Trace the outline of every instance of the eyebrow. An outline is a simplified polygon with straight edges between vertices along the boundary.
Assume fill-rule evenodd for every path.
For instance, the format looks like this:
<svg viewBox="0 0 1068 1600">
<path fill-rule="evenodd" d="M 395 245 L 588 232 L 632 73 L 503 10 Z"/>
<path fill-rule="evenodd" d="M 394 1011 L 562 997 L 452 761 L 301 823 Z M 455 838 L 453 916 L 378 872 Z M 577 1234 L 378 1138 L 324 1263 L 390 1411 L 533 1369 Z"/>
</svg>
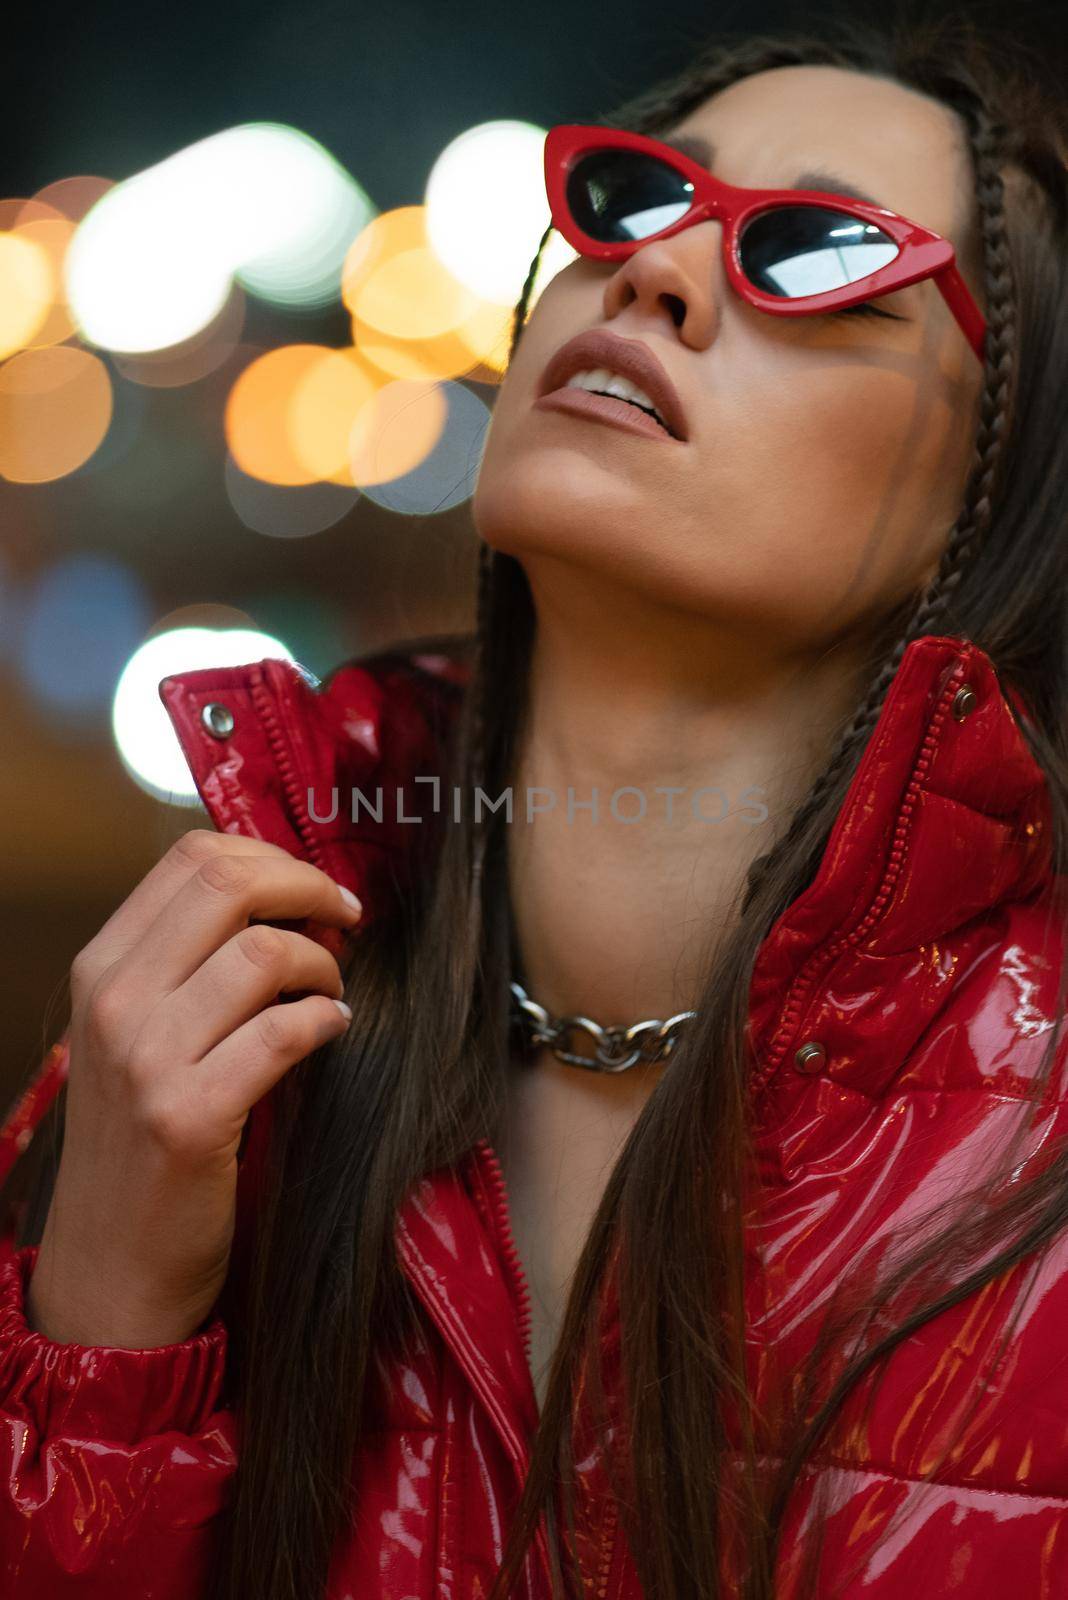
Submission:
<svg viewBox="0 0 1068 1600">
<path fill-rule="evenodd" d="M 846 179 L 823 169 L 814 168 L 801 173 L 789 187 L 803 189 L 811 189 L 835 194 L 885 208 L 883 204 Z M 659 142 L 710 169 L 714 154 L 714 146 L 701 135 L 680 135 L 673 138 L 659 136 Z"/>
</svg>

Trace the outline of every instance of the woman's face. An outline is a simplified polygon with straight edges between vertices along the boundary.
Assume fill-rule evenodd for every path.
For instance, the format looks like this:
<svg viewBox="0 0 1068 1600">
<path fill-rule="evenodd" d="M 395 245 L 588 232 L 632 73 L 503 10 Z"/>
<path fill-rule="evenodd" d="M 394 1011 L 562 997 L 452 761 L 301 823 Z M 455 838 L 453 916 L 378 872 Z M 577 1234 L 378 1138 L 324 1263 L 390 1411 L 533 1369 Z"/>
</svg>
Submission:
<svg viewBox="0 0 1068 1600">
<path fill-rule="evenodd" d="M 724 272 L 721 224 L 706 220 L 611 264 L 577 258 L 551 280 L 534 308 L 498 394 L 472 506 L 479 533 L 491 546 L 515 555 L 531 573 L 544 556 L 574 564 L 659 606 L 688 609 L 742 632 L 775 626 L 778 645 L 806 650 L 861 631 L 931 576 L 960 507 L 973 449 L 983 369 L 932 281 L 926 280 L 877 300 L 900 320 L 856 313 L 788 318 L 761 313 L 735 294 Z M 709 140 L 714 173 L 734 185 L 796 188 L 799 174 L 816 168 L 832 172 L 875 200 L 953 241 L 969 287 L 983 306 L 975 263 L 963 255 L 974 186 L 962 128 L 948 108 L 888 80 L 831 67 L 795 65 L 743 79 L 702 104 L 669 130 Z M 631 432 L 585 417 L 532 407 L 545 366 L 562 344 L 589 328 L 644 342 L 666 368 L 687 413 L 686 441 Z"/>
</svg>

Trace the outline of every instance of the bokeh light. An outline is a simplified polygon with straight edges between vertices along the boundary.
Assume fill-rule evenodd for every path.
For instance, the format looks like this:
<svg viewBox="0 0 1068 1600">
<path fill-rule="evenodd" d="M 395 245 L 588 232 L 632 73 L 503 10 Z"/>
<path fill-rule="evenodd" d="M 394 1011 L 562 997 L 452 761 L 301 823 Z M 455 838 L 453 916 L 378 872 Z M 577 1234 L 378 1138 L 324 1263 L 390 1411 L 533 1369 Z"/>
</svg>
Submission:
<svg viewBox="0 0 1068 1600">
<path fill-rule="evenodd" d="M 237 666 L 271 657 L 293 660 L 292 654 L 280 640 L 252 628 L 173 627 L 146 640 L 130 655 L 114 689 L 111 719 L 114 742 L 124 767 L 141 789 L 158 799 L 181 807 L 198 804 L 197 792 L 184 755 L 167 712 L 159 696 L 159 681 L 173 674 L 212 666 Z"/>
<path fill-rule="evenodd" d="M 353 482 L 349 460 L 351 435 L 364 413 L 372 414 L 370 408 L 382 381 L 367 368 L 355 350 L 327 351 L 303 371 L 295 386 L 288 414 L 289 434 L 294 452 L 317 480 L 331 480 L 351 486 Z"/>
<path fill-rule="evenodd" d="M 377 209 L 362 188 L 321 144 L 296 128 L 270 122 L 240 126 L 209 141 L 215 174 L 213 193 L 218 202 L 217 228 L 228 239 L 239 278 L 245 287 L 265 299 L 284 306 L 313 307 L 336 301 L 345 254 L 352 240 Z"/>
<path fill-rule="evenodd" d="M 147 387 L 174 388 L 195 382 L 216 370 L 235 353 L 244 327 L 246 298 L 239 286 L 234 284 L 224 305 L 216 317 L 201 330 L 180 344 L 163 349 L 133 354 L 115 354 L 112 359 L 116 370 L 133 382 Z"/>
<path fill-rule="evenodd" d="M 393 254 L 362 280 L 350 303 L 353 313 L 362 323 L 380 333 L 413 340 L 430 339 L 452 330 L 472 316 L 478 305 L 477 297 L 448 271 L 428 246 L 417 246 Z"/>
<path fill-rule="evenodd" d="M 93 206 L 78 227 L 67 254 L 67 295 L 76 323 L 87 341 L 116 351 L 141 352 L 176 345 L 193 336 L 219 314 L 230 291 L 233 264 L 221 242 L 211 235 L 202 146 L 193 146 L 111 188 Z"/>
<path fill-rule="evenodd" d="M 473 491 L 491 415 L 489 409 L 477 395 L 460 383 L 439 384 L 435 400 L 444 399 L 447 409 L 443 427 L 436 442 L 419 464 L 405 474 L 385 482 L 368 484 L 365 488 L 366 495 L 385 508 L 403 515 L 431 516 L 447 511 L 468 499 Z"/>
<path fill-rule="evenodd" d="M 298 455 L 292 442 L 291 407 L 300 379 L 329 352 L 328 347 L 311 344 L 294 344 L 267 351 L 247 365 L 234 382 L 225 406 L 224 427 L 230 454 L 242 472 L 266 482 L 285 485 L 306 485 L 316 481 L 316 475 Z"/>
<path fill-rule="evenodd" d="M 0 200 L 0 230 L 6 231 L 13 230 L 31 221 L 49 221 L 64 220 L 64 213 L 54 206 L 36 198 L 9 198 Z"/>
<path fill-rule="evenodd" d="M 351 315 L 353 342 L 360 355 L 384 377 L 420 381 L 464 376 L 479 368 L 479 375 L 494 381 L 508 343 L 509 309 L 483 300 L 451 274 L 430 246 L 424 206 L 405 206 L 382 213 L 369 222 L 351 244 L 343 268 L 341 290 L 343 302 Z"/>
<path fill-rule="evenodd" d="M 113 405 L 111 378 L 101 358 L 76 346 L 59 345 L 20 351 L 0 367 L 0 475 L 16 482 L 41 483 L 64 477 L 88 460 L 106 437 Z"/>
<path fill-rule="evenodd" d="M 36 205 L 47 205 L 72 221 L 79 222 L 92 207 L 114 184 L 114 180 L 98 176 L 80 175 L 59 179 L 38 190 L 33 198 Z"/>
<path fill-rule="evenodd" d="M 63 217 L 20 220 L 13 231 L 14 236 L 32 244 L 46 255 L 50 264 L 52 287 L 48 312 L 42 324 L 26 344 L 35 347 L 57 343 L 69 338 L 75 332 L 75 324 L 66 298 L 64 270 L 65 258 L 76 229 L 76 223 Z"/>
<path fill-rule="evenodd" d="M 90 342 L 127 354 L 163 349 L 190 339 L 220 313 L 236 275 L 245 288 L 284 306 L 315 307 L 336 299 L 346 248 L 375 210 L 362 188 L 318 142 L 296 129 L 273 123 L 249 123 L 209 136 L 108 190 L 89 211 L 78 228 L 68 257 L 68 295 L 79 327 Z"/>
<path fill-rule="evenodd" d="M 357 417 L 349 437 L 349 463 L 353 482 L 367 490 L 370 485 L 383 483 L 411 472 L 428 457 L 440 440 L 448 416 L 448 406 L 443 385 L 433 382 L 395 380 L 379 389 Z"/>
<path fill-rule="evenodd" d="M 55 292 L 55 274 L 49 253 L 39 242 L 12 231 L 0 232 L 0 360 L 27 345 L 44 326 L 49 316 Z"/>
<path fill-rule="evenodd" d="M 497 383 L 507 364 L 512 309 L 479 300 L 472 315 L 454 329 L 437 337 L 419 341 L 388 336 L 364 324 L 355 316 L 352 321 L 354 343 L 361 356 L 386 377 L 420 380 L 468 377 L 473 381 Z"/>
<path fill-rule="evenodd" d="M 24 593 L 15 657 L 18 673 L 41 707 L 66 724 L 95 720 L 108 706 L 124 664 L 152 621 L 150 600 L 139 578 L 127 565 L 111 555 L 88 552 L 61 560 L 40 573 Z"/>
<path fill-rule="evenodd" d="M 494 302 L 512 304 L 517 300 L 539 240 L 550 219 L 542 172 L 545 130 L 524 121 L 497 120 L 475 126 L 451 141 L 436 159 L 428 179 L 425 196 L 428 235 L 431 246 L 451 273 L 481 298 Z"/>
</svg>

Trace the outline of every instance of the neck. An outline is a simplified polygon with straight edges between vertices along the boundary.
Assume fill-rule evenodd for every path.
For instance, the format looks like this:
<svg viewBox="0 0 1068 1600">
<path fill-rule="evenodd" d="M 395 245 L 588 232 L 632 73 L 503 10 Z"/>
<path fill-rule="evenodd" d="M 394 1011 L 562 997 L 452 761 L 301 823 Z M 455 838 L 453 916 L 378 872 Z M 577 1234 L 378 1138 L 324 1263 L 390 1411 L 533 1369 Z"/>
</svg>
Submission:
<svg viewBox="0 0 1068 1600">
<path fill-rule="evenodd" d="M 770 849 L 825 764 L 838 727 L 852 712 L 860 690 L 858 658 L 843 645 L 828 650 L 825 640 L 787 651 L 767 639 L 612 589 L 598 573 L 560 572 L 541 560 L 527 569 L 537 613 L 526 730 L 513 778 L 514 822 L 507 830 L 510 892 L 527 990 L 554 1015 L 582 1012 L 604 1025 L 667 1017 L 697 1005 L 701 974 L 715 943 L 727 931 L 750 862 Z"/>
</svg>

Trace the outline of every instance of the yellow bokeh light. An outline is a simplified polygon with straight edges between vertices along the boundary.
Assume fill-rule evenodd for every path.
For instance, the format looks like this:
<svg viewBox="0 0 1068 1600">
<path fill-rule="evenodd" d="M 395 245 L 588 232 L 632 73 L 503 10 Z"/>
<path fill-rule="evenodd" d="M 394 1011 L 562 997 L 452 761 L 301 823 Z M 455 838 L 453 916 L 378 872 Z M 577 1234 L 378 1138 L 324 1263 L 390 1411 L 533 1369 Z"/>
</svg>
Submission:
<svg viewBox="0 0 1068 1600">
<path fill-rule="evenodd" d="M 75 329 L 66 299 L 63 274 L 65 256 L 77 225 L 70 219 L 59 217 L 19 221 L 13 231 L 16 237 L 27 240 L 46 254 L 50 263 L 53 281 L 52 302 L 43 324 L 28 343 L 35 347 L 60 343 L 70 337 Z"/>
<path fill-rule="evenodd" d="M 107 433 L 113 406 L 111 381 L 104 363 L 89 351 L 66 344 L 16 353 L 0 370 L 0 474 L 12 481 L 31 483 L 52 481 L 69 474 L 91 457 Z"/>
<path fill-rule="evenodd" d="M 349 443 L 349 460 L 353 483 L 359 486 L 390 481 L 412 471 L 426 459 L 439 441 L 447 419 L 448 405 L 441 386 L 437 383 L 396 381 L 383 386 L 362 409 L 351 432 Z"/>
<path fill-rule="evenodd" d="M 347 251 L 341 274 L 341 294 L 343 302 L 350 312 L 354 312 L 365 284 L 385 262 L 407 251 L 426 248 L 428 243 L 426 231 L 424 208 L 418 204 L 382 212 L 361 229 Z"/>
<path fill-rule="evenodd" d="M 499 382 L 499 372 L 490 365 L 491 353 L 502 348 L 501 336 L 492 332 L 502 319 L 507 322 L 511 312 L 506 309 L 482 304 L 472 317 L 455 329 L 436 338 L 419 341 L 391 338 L 353 318 L 352 323 L 354 344 L 362 357 L 387 377 L 414 381 L 431 381 L 470 376 L 477 381 Z M 503 348 L 507 352 L 507 342 L 505 337 Z"/>
<path fill-rule="evenodd" d="M 425 206 L 414 205 L 383 212 L 364 228 L 349 248 L 342 277 L 342 298 L 352 317 L 354 344 L 366 361 L 392 379 L 428 383 L 477 373 L 478 381 L 497 382 L 506 365 L 512 307 L 483 301 L 446 268 L 428 243 Z"/>
<path fill-rule="evenodd" d="M 472 315 L 478 304 L 477 298 L 447 271 L 427 247 L 417 247 L 394 254 L 376 267 L 351 294 L 350 308 L 360 321 L 391 337 L 418 340 L 432 338 L 454 329 Z"/>
<path fill-rule="evenodd" d="M 353 318 L 352 324 L 354 345 L 361 357 L 381 374 L 383 383 L 389 379 L 402 379 L 412 381 L 432 381 L 466 375 L 476 363 L 469 348 L 453 334 L 447 334 L 438 339 L 417 342 L 391 338 Z"/>
<path fill-rule="evenodd" d="M 303 370 L 295 385 L 287 415 L 288 434 L 292 453 L 316 480 L 353 484 L 348 452 L 350 436 L 364 408 L 372 401 L 380 383 L 355 351 L 326 351 Z"/>
<path fill-rule="evenodd" d="M 472 315 L 457 331 L 459 336 L 486 370 L 484 381 L 495 382 L 507 370 L 514 306 L 481 300 Z"/>
<path fill-rule="evenodd" d="M 0 358 L 8 356 L 31 342 L 48 321 L 55 290 L 55 275 L 48 252 L 37 242 L 13 232 L 0 232 Z"/>
</svg>

